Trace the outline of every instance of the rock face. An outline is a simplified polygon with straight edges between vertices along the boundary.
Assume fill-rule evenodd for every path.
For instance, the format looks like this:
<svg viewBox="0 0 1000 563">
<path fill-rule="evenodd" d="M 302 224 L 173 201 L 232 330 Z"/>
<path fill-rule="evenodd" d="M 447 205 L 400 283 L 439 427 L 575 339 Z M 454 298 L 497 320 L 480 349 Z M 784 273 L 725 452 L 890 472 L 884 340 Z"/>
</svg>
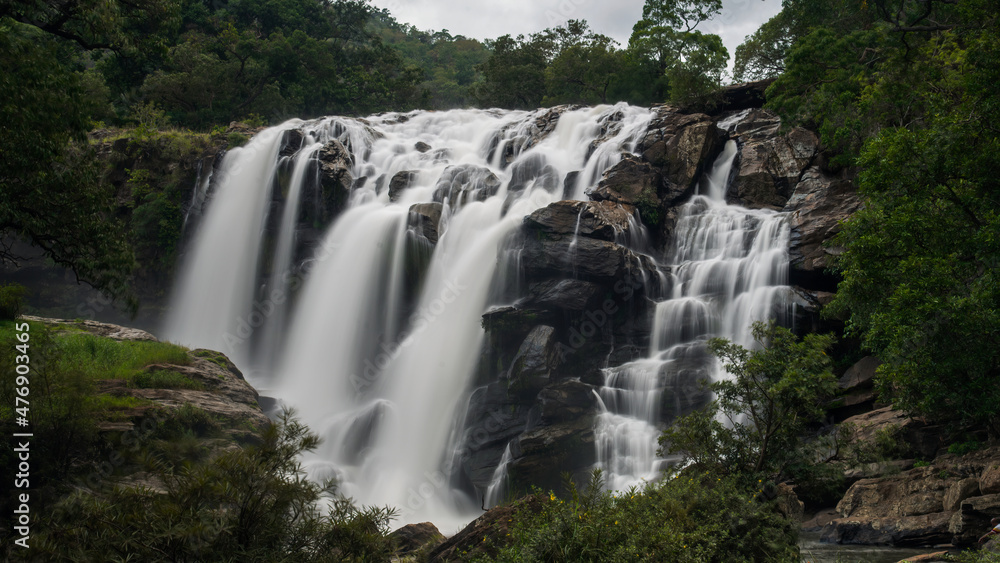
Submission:
<svg viewBox="0 0 1000 563">
<path fill-rule="evenodd" d="M 325 223 L 337 215 L 346 207 L 354 182 L 352 171 L 353 157 L 339 140 L 334 139 L 321 148 L 318 154 L 320 170 L 320 186 L 322 193 L 322 217 Z"/>
<path fill-rule="evenodd" d="M 957 545 L 972 545 L 989 527 L 989 519 L 1000 513 L 1000 494 L 988 494 L 982 488 L 981 483 L 994 467 L 1000 467 L 1000 448 L 991 448 L 962 456 L 948 454 L 938 457 L 931 465 L 914 468 L 893 476 L 859 480 L 851 487 L 837 506 L 839 517 L 826 525 L 823 531 L 823 541 L 904 546 L 950 543 Z"/>
<path fill-rule="evenodd" d="M 432 244 L 436 244 L 439 237 L 439 226 L 442 213 L 442 204 L 438 203 L 423 203 L 411 205 L 409 212 L 408 221 L 409 226 L 426 238 Z"/>
<path fill-rule="evenodd" d="M 729 191 L 730 200 L 752 208 L 770 208 L 781 211 L 801 179 L 803 172 L 812 162 L 818 152 L 819 140 L 815 134 L 802 128 L 795 128 L 784 135 L 779 135 L 780 119 L 768 110 L 754 109 L 735 127 L 735 135 L 740 147 L 739 165 Z"/>
<path fill-rule="evenodd" d="M 840 229 L 840 223 L 861 207 L 861 202 L 851 181 L 843 177 L 829 177 L 817 166 L 812 166 L 807 169 L 782 210 L 791 214 L 791 235 L 789 251 L 793 278 L 797 272 L 815 274 L 830 266 L 829 257 L 842 251 L 842 249 L 824 246 Z"/>
</svg>

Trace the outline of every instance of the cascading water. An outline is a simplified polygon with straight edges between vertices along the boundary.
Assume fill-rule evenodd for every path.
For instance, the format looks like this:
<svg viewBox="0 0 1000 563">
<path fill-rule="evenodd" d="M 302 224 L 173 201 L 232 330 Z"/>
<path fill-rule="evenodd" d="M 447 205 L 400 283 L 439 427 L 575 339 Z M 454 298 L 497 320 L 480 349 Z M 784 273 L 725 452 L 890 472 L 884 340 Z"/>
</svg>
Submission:
<svg viewBox="0 0 1000 563">
<path fill-rule="evenodd" d="M 403 521 L 431 520 L 446 528 L 468 521 L 481 504 L 453 486 L 447 461 L 456 457 L 457 436 L 483 339 L 481 314 L 516 291 L 520 251 L 507 245 L 528 214 L 568 195 L 578 197 L 643 136 L 654 112 L 622 104 L 565 111 L 553 123 L 548 112 L 457 111 L 378 115 L 363 121 L 334 118 L 309 122 L 294 121 L 266 130 L 227 156 L 177 290 L 165 335 L 173 341 L 225 350 L 243 367 L 253 359 L 248 350 L 282 342 L 274 380 L 265 383 L 325 441 L 305 462 L 313 478 L 338 477 L 343 492 L 366 504 L 388 504 L 401 509 Z M 263 242 L 284 131 L 302 129 L 305 139 L 294 158 L 292 182 L 302 183 L 317 148 L 339 140 L 354 155 L 350 166 L 354 181 L 349 201 L 306 262 L 308 274 L 254 285 L 261 262 L 270 264 L 271 277 L 298 269 L 289 267 L 299 188 L 289 189 L 276 245 Z M 438 214 L 435 245 L 414 223 L 415 214 L 431 209 Z M 292 286 L 302 284 L 287 325 L 261 329 L 275 322 Z M 279 255 L 260 258 L 272 246 Z M 565 179 L 576 171 L 574 183 Z"/>
<path fill-rule="evenodd" d="M 599 392 L 605 411 L 599 416 L 596 431 L 598 463 L 609 489 L 620 490 L 659 477 L 666 461 L 656 455 L 657 438 L 664 424 L 707 400 L 697 382 L 708 377 L 713 380 L 727 376 L 719 364 L 705 354 L 706 339 L 719 336 L 749 347 L 753 342 L 748 328 L 753 321 L 781 317 L 785 309 L 789 229 L 785 216 L 771 210 L 751 210 L 725 203 L 725 194 L 737 149 L 736 142 L 730 139 L 692 200 L 681 207 L 669 260 L 672 265 L 672 291 L 669 298 L 657 304 L 648 358 L 604 370 L 606 384 Z"/>
</svg>

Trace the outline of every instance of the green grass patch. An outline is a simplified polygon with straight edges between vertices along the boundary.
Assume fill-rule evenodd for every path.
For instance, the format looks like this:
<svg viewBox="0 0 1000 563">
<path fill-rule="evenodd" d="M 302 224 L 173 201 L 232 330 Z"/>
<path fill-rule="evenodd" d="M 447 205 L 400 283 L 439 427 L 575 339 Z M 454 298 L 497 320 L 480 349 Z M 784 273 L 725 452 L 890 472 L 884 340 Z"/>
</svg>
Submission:
<svg viewBox="0 0 1000 563">
<path fill-rule="evenodd" d="M 132 379 L 132 386 L 139 388 L 164 389 L 180 389 L 203 390 L 205 389 L 204 385 L 197 381 L 181 373 L 165 370 L 155 370 L 153 371 L 141 372 Z"/>
<path fill-rule="evenodd" d="M 153 364 L 164 363 L 187 365 L 190 361 L 185 348 L 168 343 L 141 341 L 119 341 L 90 334 L 65 334 L 58 338 L 62 354 L 58 361 L 67 369 L 78 370 L 91 379 L 123 379 L 132 383 L 145 367 Z"/>
</svg>

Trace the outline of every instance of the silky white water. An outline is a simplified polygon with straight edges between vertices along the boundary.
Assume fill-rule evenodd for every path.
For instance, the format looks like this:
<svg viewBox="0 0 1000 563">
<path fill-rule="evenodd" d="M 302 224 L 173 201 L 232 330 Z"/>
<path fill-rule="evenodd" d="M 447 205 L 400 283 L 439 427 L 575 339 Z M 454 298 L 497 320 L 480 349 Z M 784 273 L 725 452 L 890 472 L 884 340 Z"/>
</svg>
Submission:
<svg viewBox="0 0 1000 563">
<path fill-rule="evenodd" d="M 737 142 L 729 140 L 692 199 L 681 207 L 673 242 L 667 258 L 672 270 L 672 290 L 669 298 L 657 304 L 648 357 L 605 370 L 605 385 L 599 392 L 605 411 L 598 417 L 596 436 L 598 467 L 603 470 L 606 486 L 612 490 L 625 489 L 660 477 L 667 461 L 657 455 L 657 438 L 665 425 L 664 407 L 673 414 L 699 403 L 698 379 L 716 380 L 727 375 L 718 362 L 706 356 L 704 345 L 710 337 L 722 337 L 745 346 L 751 346 L 750 323 L 780 317 L 784 311 L 788 262 L 789 227 L 785 215 L 769 210 L 752 210 L 726 203 L 725 195 L 734 162 L 738 155 Z"/>
<path fill-rule="evenodd" d="M 342 492 L 362 503 L 397 506 L 403 523 L 429 520 L 448 530 L 476 516 L 481 503 L 452 486 L 451 467 L 473 374 L 484 336 L 480 317 L 504 291 L 496 289 L 518 278 L 519 251 L 506 245 L 527 214 L 569 195 L 579 198 L 642 137 L 654 113 L 622 104 L 564 112 L 551 132 L 539 136 L 537 119 L 546 113 L 472 110 L 381 115 L 363 121 L 339 118 L 289 122 L 256 135 L 247 146 L 227 155 L 177 287 L 165 337 L 189 345 L 215 348 L 230 354 L 254 382 L 253 351 L 277 345 L 275 375 L 265 385 L 325 440 L 305 461 L 312 478 L 338 477 Z M 290 189 L 274 246 L 263 243 L 283 131 L 295 127 L 308 133 L 294 160 L 292 181 L 301 183 L 317 148 L 337 138 L 352 152 L 355 183 L 346 209 L 337 217 L 305 264 L 293 268 L 295 207 L 312 204 Z M 412 227 L 411 205 L 441 202 L 438 242 L 432 246 Z M 273 246 L 271 280 L 255 288 L 263 253 Z M 388 187 L 395 173 L 411 171 L 409 186 L 390 200 Z M 283 318 L 293 289 L 298 294 L 286 324 L 274 320 Z M 569 172 L 579 172 L 576 182 L 563 188 Z M 461 165 L 465 183 L 455 183 Z"/>
</svg>

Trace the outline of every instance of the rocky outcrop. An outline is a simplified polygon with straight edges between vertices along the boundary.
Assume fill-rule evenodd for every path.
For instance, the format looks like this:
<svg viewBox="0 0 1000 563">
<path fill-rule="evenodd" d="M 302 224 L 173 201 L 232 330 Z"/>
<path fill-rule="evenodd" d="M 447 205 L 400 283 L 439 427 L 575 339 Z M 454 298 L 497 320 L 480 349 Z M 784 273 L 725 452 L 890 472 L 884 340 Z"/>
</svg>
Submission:
<svg viewBox="0 0 1000 563">
<path fill-rule="evenodd" d="M 872 411 L 877 396 L 874 387 L 874 379 L 877 368 L 881 363 L 877 358 L 869 356 L 861 359 L 849 368 L 838 381 L 838 387 L 843 394 L 830 405 L 830 409 L 835 417 L 841 420 L 864 413 Z"/>
<path fill-rule="evenodd" d="M 408 225 L 425 238 L 432 244 L 436 244 L 440 235 L 439 228 L 443 207 L 441 203 L 423 203 L 412 205 L 409 210 Z"/>
<path fill-rule="evenodd" d="M 769 110 L 753 109 L 735 127 L 734 135 L 740 146 L 739 163 L 729 190 L 729 200 L 753 208 L 767 208 L 781 210 L 791 196 L 806 169 L 817 155 L 819 147 L 819 137 L 814 133 L 802 128 L 794 128 L 784 135 L 779 134 L 780 119 Z"/>
<path fill-rule="evenodd" d="M 501 547 L 510 544 L 509 533 L 514 521 L 515 516 L 525 513 L 539 513 L 543 508 L 543 497 L 539 495 L 530 495 L 509 504 L 491 509 L 469 524 L 459 532 L 432 550 L 428 557 L 428 563 L 443 563 L 460 560 L 472 560 L 484 556 L 494 558 Z"/>
<path fill-rule="evenodd" d="M 391 177 L 389 184 L 388 193 L 390 201 L 397 201 L 402 192 L 411 186 L 417 176 L 417 171 L 399 171 Z"/>
<path fill-rule="evenodd" d="M 930 465 L 914 468 L 894 475 L 860 480 L 854 483 L 837 506 L 838 517 L 824 527 L 823 540 L 832 542 L 905 546 L 950 543 L 957 545 L 972 545 L 989 527 L 989 519 L 1000 513 L 1000 494 L 988 494 L 982 488 L 983 478 L 988 476 L 992 468 L 1000 466 L 1000 448 L 995 447 L 962 456 L 947 454 L 938 457 Z"/>
<path fill-rule="evenodd" d="M 830 256 L 842 252 L 841 248 L 827 246 L 827 242 L 841 229 L 840 224 L 859 208 L 861 203 L 853 182 L 842 176 L 832 177 L 824 173 L 820 167 L 812 166 L 803 172 L 801 180 L 797 185 L 782 210 L 790 213 L 791 233 L 789 253 L 793 279 L 799 273 L 817 275 L 830 266 Z"/>
<path fill-rule="evenodd" d="M 848 418 L 842 424 L 850 430 L 850 442 L 856 444 L 874 444 L 881 439 L 897 440 L 908 448 L 908 452 L 923 459 L 933 459 L 941 447 L 945 445 L 943 428 L 936 425 L 930 425 L 921 419 L 909 416 L 900 411 L 894 410 L 890 405 Z"/>
<path fill-rule="evenodd" d="M 423 550 L 428 550 L 445 540 L 445 536 L 430 522 L 424 522 L 415 524 L 408 524 L 392 532 L 389 536 L 396 546 L 394 555 L 403 556 L 414 554 Z"/>
<path fill-rule="evenodd" d="M 488 169 L 470 164 L 452 165 L 445 169 L 437 183 L 433 196 L 435 202 L 448 202 L 453 207 L 469 201 L 482 201 L 496 194 L 502 184 L 494 173 Z"/>
<path fill-rule="evenodd" d="M 334 139 L 322 147 L 318 153 L 320 172 L 320 185 L 323 208 L 321 213 L 324 224 L 337 215 L 346 207 L 354 182 L 352 171 L 353 157 L 339 140 Z"/>
<path fill-rule="evenodd" d="M 553 203 L 532 213 L 524 221 L 525 229 L 549 235 L 564 235 L 588 237 L 613 242 L 628 236 L 632 223 L 634 207 L 626 202 L 615 202 L 610 200 L 585 202 L 567 200 Z"/>
</svg>

